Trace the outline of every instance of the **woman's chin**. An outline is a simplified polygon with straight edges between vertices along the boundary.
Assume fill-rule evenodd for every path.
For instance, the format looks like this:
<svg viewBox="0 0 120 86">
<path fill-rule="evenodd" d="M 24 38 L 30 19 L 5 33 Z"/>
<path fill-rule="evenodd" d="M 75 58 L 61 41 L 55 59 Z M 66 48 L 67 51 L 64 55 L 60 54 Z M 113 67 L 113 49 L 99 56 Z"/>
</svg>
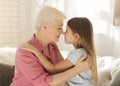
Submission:
<svg viewBox="0 0 120 86">
<path fill-rule="evenodd" d="M 54 42 L 58 42 L 59 40 L 59 39 L 58 37 L 55 41 L 54 39 Z"/>
</svg>

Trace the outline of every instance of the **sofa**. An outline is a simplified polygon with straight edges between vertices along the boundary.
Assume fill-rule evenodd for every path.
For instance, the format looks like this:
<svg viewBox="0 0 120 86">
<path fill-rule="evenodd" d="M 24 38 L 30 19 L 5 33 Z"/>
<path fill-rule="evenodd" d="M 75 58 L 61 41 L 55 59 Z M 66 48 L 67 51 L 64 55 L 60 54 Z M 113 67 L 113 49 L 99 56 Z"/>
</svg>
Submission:
<svg viewBox="0 0 120 86">
<path fill-rule="evenodd" d="M 97 56 L 97 61 L 98 75 L 99 79 L 98 84 L 98 86 L 120 86 L 120 58 L 118 58 L 110 56 Z M 14 75 L 14 63 L 16 48 L 6 47 L 2 48 L 0 48 L 0 86 L 9 86 L 11 82 Z M 66 58 L 69 52 L 67 51 L 61 51 L 61 52 L 63 56 L 64 57 Z"/>
<path fill-rule="evenodd" d="M 9 86 L 12 81 L 12 79 L 14 75 L 14 60 L 15 56 L 16 48 L 4 47 L 6 48 L 0 48 L 0 86 Z"/>
</svg>

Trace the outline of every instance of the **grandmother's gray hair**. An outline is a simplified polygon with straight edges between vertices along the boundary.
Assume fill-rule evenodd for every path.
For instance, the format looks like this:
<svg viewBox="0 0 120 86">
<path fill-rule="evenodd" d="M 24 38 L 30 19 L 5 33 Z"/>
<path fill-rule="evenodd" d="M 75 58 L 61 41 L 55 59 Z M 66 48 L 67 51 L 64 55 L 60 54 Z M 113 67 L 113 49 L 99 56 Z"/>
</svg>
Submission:
<svg viewBox="0 0 120 86">
<path fill-rule="evenodd" d="M 46 5 L 45 5 L 41 7 L 38 7 L 37 11 L 36 9 L 35 19 L 35 23 L 36 29 L 39 29 L 41 25 L 42 22 L 49 23 L 47 24 L 54 22 L 56 21 L 54 20 L 60 20 L 58 19 L 63 20 L 66 18 L 65 14 L 64 14 L 60 11 L 53 7 Z"/>
</svg>

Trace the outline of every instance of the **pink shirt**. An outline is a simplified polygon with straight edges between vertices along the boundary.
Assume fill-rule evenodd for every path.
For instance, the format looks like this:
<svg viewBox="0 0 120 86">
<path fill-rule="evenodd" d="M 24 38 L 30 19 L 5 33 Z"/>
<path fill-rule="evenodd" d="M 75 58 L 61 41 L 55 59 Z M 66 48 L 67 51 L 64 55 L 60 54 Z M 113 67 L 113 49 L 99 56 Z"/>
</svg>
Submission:
<svg viewBox="0 0 120 86">
<path fill-rule="evenodd" d="M 48 73 L 43 67 L 39 61 L 36 57 L 35 55 L 30 52 L 26 51 L 27 50 L 18 49 L 16 53 L 15 66 L 15 71 L 13 80 L 10 86 L 51 86 L 48 84 L 52 81 L 53 77 L 52 75 L 48 74 Z M 33 38 L 27 42 L 29 43 L 36 47 L 51 63 L 56 64 L 58 61 L 56 57 L 56 55 L 53 47 L 52 44 L 50 44 L 48 45 L 49 51 L 49 55 L 42 46 L 35 37 L 34 35 Z"/>
</svg>

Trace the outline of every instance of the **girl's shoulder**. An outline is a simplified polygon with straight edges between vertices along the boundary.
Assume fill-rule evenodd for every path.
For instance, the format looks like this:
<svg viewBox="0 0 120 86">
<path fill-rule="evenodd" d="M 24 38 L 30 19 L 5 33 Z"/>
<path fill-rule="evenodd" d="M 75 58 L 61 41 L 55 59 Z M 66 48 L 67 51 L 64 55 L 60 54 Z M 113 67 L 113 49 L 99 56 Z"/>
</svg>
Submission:
<svg viewBox="0 0 120 86">
<path fill-rule="evenodd" d="M 79 53 L 83 54 L 87 54 L 86 50 L 82 48 L 78 48 L 80 49 L 75 49 L 70 52 L 70 54 L 75 53 L 73 54 L 77 53 L 75 54 L 81 54 Z"/>
</svg>

